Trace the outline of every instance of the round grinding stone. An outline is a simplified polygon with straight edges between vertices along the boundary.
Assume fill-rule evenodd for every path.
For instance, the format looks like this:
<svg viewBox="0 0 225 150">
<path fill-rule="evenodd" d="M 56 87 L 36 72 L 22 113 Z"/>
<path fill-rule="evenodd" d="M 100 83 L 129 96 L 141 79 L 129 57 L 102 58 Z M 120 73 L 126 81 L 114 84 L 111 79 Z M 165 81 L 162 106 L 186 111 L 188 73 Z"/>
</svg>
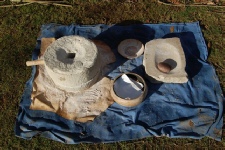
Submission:
<svg viewBox="0 0 225 150">
<path fill-rule="evenodd" d="M 99 57 L 100 57 L 97 49 L 94 43 L 89 40 L 79 36 L 65 36 L 58 39 L 49 46 L 44 54 L 45 67 L 49 75 L 57 86 L 68 91 L 69 90 L 79 90 L 83 89 L 88 88 L 93 85 L 96 81 L 99 75 L 101 64 Z"/>
<path fill-rule="evenodd" d="M 138 57 L 144 52 L 144 47 L 142 43 L 138 40 L 134 39 L 125 39 L 127 40 L 123 40 L 118 46 L 118 51 L 122 56 L 126 58 L 131 59 Z"/>
</svg>

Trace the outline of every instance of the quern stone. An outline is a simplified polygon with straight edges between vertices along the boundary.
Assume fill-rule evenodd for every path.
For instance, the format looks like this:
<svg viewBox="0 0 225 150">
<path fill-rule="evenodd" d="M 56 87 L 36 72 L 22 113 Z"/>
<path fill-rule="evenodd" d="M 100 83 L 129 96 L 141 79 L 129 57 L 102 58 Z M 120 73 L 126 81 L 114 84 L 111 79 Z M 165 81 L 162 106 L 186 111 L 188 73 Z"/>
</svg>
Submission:
<svg viewBox="0 0 225 150">
<path fill-rule="evenodd" d="M 158 39 L 152 40 L 146 43 L 143 64 L 145 68 L 146 76 L 150 81 L 155 83 L 159 82 L 172 83 L 184 83 L 188 81 L 187 74 L 185 70 L 186 65 L 186 61 L 183 49 L 181 44 L 180 39 L 175 37 L 176 38 Z"/>
<path fill-rule="evenodd" d="M 81 90 L 88 88 L 94 84 L 99 76 L 101 61 L 98 50 L 95 44 L 91 41 L 83 37 L 77 36 L 65 36 L 58 39 L 49 46 L 44 54 L 44 58 L 46 70 L 51 78 L 58 87 L 67 91 Z"/>
</svg>

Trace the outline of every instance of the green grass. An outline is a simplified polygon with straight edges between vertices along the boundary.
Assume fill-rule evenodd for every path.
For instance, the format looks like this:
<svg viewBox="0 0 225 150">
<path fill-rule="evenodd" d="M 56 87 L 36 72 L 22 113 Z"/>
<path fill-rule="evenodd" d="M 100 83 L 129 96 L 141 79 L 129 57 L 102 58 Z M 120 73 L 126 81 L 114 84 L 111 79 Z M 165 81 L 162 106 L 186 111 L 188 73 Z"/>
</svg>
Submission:
<svg viewBox="0 0 225 150">
<path fill-rule="evenodd" d="M 165 137 L 161 138 L 147 138 L 134 141 L 122 142 L 118 142 L 110 144 L 89 144 L 67 145 L 63 144 L 47 139 L 40 137 L 35 137 L 31 140 L 24 140 L 14 136 L 14 129 L 15 119 L 17 115 L 20 99 L 24 89 L 25 82 L 29 79 L 31 72 L 31 68 L 25 66 L 25 62 L 31 58 L 31 53 L 35 46 L 37 37 L 42 24 L 53 23 L 51 22 L 67 25 L 72 23 L 79 24 L 112 24 L 119 23 L 125 20 L 129 20 L 140 21 L 144 23 L 159 23 L 182 22 L 189 22 L 200 21 L 201 26 L 210 51 L 209 61 L 215 66 L 224 93 L 225 91 L 225 53 L 224 46 L 222 42 L 222 32 L 218 14 L 210 12 L 214 8 L 200 7 L 173 7 L 158 4 L 154 2 L 150 2 L 142 1 L 130 3 L 117 0 L 91 0 L 83 2 L 76 0 L 69 2 L 73 4 L 73 8 L 53 6 L 48 6 L 37 4 L 33 4 L 20 7 L 0 8 L 0 73 L 1 71 L 0 86 L 0 149 L 88 149 L 222 149 L 225 145 L 225 139 L 219 142 L 209 138 L 203 138 L 202 140 L 184 139 L 170 139 Z"/>
</svg>

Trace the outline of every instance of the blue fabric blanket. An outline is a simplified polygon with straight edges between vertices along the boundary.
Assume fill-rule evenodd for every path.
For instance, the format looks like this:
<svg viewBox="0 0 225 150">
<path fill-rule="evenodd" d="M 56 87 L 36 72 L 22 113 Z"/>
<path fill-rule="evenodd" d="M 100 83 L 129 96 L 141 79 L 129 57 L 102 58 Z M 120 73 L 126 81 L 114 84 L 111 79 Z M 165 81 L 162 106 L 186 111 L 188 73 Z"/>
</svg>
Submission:
<svg viewBox="0 0 225 150">
<path fill-rule="evenodd" d="M 79 35 L 88 38 L 101 40 L 108 44 L 116 55 L 117 61 L 112 64 L 112 71 L 107 75 L 112 79 L 122 72 L 134 72 L 144 77 L 144 70 L 142 64 L 143 56 L 137 58 L 132 60 L 128 60 L 119 55 L 117 51 L 118 44 L 123 40 L 129 38 L 135 38 L 145 43 L 153 39 L 172 37 L 179 37 L 183 47 L 186 59 L 186 70 L 189 81 L 183 84 L 168 84 L 170 83 L 154 84 L 145 79 L 149 89 L 146 99 L 138 106 L 129 108 L 121 106 L 114 102 L 109 108 L 92 122 L 84 123 L 80 123 L 65 119 L 52 112 L 34 110 L 30 110 L 31 99 L 32 83 L 36 70 L 34 66 L 31 77 L 26 84 L 25 90 L 20 103 L 19 111 L 16 122 L 15 131 L 16 136 L 26 139 L 30 139 L 37 134 L 47 138 L 65 143 L 72 144 L 83 142 L 90 143 L 95 142 L 111 142 L 137 139 L 154 136 L 167 136 L 173 138 L 189 138 L 200 139 L 206 136 L 221 141 L 223 120 L 222 116 L 223 110 L 223 97 L 218 78 L 213 67 L 207 62 L 208 52 L 198 21 L 193 23 L 152 24 L 144 24 L 124 26 L 120 25 L 116 25 L 110 26 L 101 24 L 92 26 L 86 26 L 72 25 L 68 26 L 53 24 L 42 25 L 41 34 L 37 41 L 37 45 L 32 54 L 33 59 L 37 59 L 40 51 L 40 42 L 42 37 L 53 37 L 57 38 L 69 35 Z M 173 28 L 173 33 L 170 32 Z"/>
</svg>

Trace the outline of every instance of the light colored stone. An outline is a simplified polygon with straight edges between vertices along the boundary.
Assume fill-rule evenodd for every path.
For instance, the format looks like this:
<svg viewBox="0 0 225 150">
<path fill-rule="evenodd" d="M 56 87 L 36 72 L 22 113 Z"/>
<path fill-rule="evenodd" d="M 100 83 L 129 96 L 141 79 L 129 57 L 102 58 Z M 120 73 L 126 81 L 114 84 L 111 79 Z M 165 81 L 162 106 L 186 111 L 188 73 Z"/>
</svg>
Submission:
<svg viewBox="0 0 225 150">
<path fill-rule="evenodd" d="M 131 59 L 138 57 L 144 52 L 144 47 L 142 43 L 138 40 L 134 39 L 125 39 L 127 40 L 123 40 L 118 46 L 118 51 L 122 56 L 126 58 Z"/>
<path fill-rule="evenodd" d="M 101 65 L 100 55 L 96 46 L 93 42 L 89 40 L 79 36 L 65 36 L 58 39 L 49 46 L 48 47 L 44 54 L 45 67 L 49 75 L 52 79 L 56 85 L 57 85 L 62 89 L 69 91 L 80 90 L 88 88 L 94 84 L 99 76 Z"/>
<path fill-rule="evenodd" d="M 110 79 L 105 77 L 106 75 L 107 65 L 115 61 L 115 56 L 111 50 L 109 46 L 107 46 L 104 42 L 100 41 L 94 41 L 101 55 L 101 69 L 100 75 L 96 83 L 86 90 L 76 91 L 67 91 L 61 88 L 53 82 L 46 70 L 46 68 L 44 65 L 36 66 L 37 68 L 33 84 L 33 90 L 31 96 L 32 103 L 31 101 L 30 109 L 35 110 L 41 110 L 53 112 L 67 119 L 68 119 L 80 122 L 85 122 L 94 120 L 95 117 L 99 115 L 103 112 L 114 102 L 111 96 L 110 91 L 111 86 L 112 88 L 112 83 Z M 43 59 L 42 54 L 40 54 L 39 59 Z"/>
<path fill-rule="evenodd" d="M 186 62 L 184 53 L 183 49 L 181 45 L 180 39 L 175 37 L 176 38 L 158 39 L 152 40 L 145 44 L 145 50 L 143 64 L 145 68 L 146 76 L 151 82 L 157 82 L 157 81 L 169 83 L 184 83 L 188 81 L 187 74 L 185 71 Z M 169 65 L 171 70 L 169 72 L 168 70 L 164 72 L 157 67 L 159 63 L 164 63 Z"/>
</svg>

